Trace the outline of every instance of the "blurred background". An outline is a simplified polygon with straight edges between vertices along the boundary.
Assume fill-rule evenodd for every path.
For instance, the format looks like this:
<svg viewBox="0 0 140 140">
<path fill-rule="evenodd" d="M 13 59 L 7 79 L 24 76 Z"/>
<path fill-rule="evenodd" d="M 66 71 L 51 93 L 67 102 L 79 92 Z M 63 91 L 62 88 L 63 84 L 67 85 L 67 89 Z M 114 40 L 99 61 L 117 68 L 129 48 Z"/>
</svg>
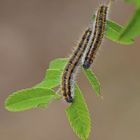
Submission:
<svg viewBox="0 0 140 140">
<path fill-rule="evenodd" d="M 4 108 L 4 101 L 8 95 L 12 92 L 35 85 L 43 79 L 45 71 L 48 67 L 49 62 L 53 59 L 69 56 L 69 55 L 79 39 L 82 33 L 89 23 L 91 17 L 100 3 L 105 2 L 102 0 L 0 0 L 0 139 L 3 140 L 75 140 L 79 139 L 73 132 L 68 123 L 64 110 L 67 106 L 63 101 L 59 102 L 54 102 L 49 105 L 48 109 L 37 109 L 16 113 L 7 112 Z M 105 100 L 103 100 L 95 95 L 83 74 L 78 75 L 78 80 L 87 102 L 91 114 L 92 122 L 92 131 L 89 140 L 139 140 L 140 136 L 140 92 L 140 54 L 139 56 L 140 48 L 140 41 L 137 37 L 135 44 L 128 46 L 117 44 L 109 40 L 105 39 L 94 64 L 93 69 L 101 83 L 102 88 L 101 92 Z M 117 0 L 113 4 L 111 10 L 110 18 L 121 24 L 126 24 L 133 14 L 134 6 L 126 4 L 123 0 Z"/>
</svg>

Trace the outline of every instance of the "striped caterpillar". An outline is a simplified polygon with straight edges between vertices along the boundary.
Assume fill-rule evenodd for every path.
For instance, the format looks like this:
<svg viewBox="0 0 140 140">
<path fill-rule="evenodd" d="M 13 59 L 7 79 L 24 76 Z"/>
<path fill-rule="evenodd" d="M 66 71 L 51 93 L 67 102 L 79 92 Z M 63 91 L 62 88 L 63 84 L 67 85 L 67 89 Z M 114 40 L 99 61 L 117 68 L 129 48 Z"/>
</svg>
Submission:
<svg viewBox="0 0 140 140">
<path fill-rule="evenodd" d="M 107 16 L 108 6 L 104 5 L 103 5 L 99 6 L 99 7 L 97 11 L 95 26 L 95 29 L 93 34 L 94 34 L 91 40 L 93 41 L 90 42 L 89 40 L 87 47 L 87 48 L 84 54 L 83 58 L 82 62 L 83 60 L 83 67 L 84 69 L 88 69 L 90 67 L 94 60 L 96 53 L 102 42 L 104 36 L 106 24 L 106 20 Z"/>
<path fill-rule="evenodd" d="M 82 64 L 81 60 L 83 56 L 83 52 L 84 53 L 88 42 L 92 32 L 90 28 L 88 28 L 84 33 L 80 42 L 76 49 L 75 49 L 68 62 L 67 65 L 66 65 L 62 75 L 62 78 L 61 91 L 63 95 L 65 100 L 69 103 L 71 103 L 73 101 L 74 89 L 75 79 L 77 71 L 78 72 L 80 64 L 81 66 Z"/>
<path fill-rule="evenodd" d="M 106 19 L 108 6 L 104 5 L 103 5 L 98 8 L 96 20 L 95 27 L 94 26 L 90 27 L 85 31 L 79 44 L 69 59 L 68 63 L 67 64 L 64 69 L 62 76 L 61 91 L 63 95 L 65 100 L 69 103 L 71 103 L 73 102 L 74 90 L 75 78 L 80 66 L 81 66 L 82 64 L 85 69 L 89 68 L 92 63 L 95 56 L 97 50 L 101 44 L 104 35 L 105 29 Z"/>
</svg>

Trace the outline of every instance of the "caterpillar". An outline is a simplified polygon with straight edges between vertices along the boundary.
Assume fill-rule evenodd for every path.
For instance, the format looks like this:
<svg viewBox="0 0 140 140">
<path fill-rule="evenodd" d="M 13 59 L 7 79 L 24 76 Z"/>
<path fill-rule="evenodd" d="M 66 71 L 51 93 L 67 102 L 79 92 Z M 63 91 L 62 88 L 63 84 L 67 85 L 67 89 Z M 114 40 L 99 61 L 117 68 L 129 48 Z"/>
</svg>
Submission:
<svg viewBox="0 0 140 140">
<path fill-rule="evenodd" d="M 106 20 L 107 16 L 108 6 L 106 5 L 103 5 L 99 6 L 99 7 L 97 11 L 95 26 L 94 34 L 92 38 L 92 41 L 88 43 L 88 45 L 83 57 L 83 67 L 84 69 L 88 69 L 90 67 L 94 60 L 96 53 L 102 42 L 104 36 L 106 24 Z"/>
<path fill-rule="evenodd" d="M 72 103 L 73 102 L 74 90 L 75 78 L 80 66 L 82 65 L 81 58 L 82 60 L 83 54 L 84 53 L 87 46 L 87 44 L 89 41 L 90 36 L 91 36 L 92 31 L 89 27 L 84 33 L 80 42 L 73 52 L 70 58 L 69 59 L 68 63 L 66 65 L 62 74 L 61 93 L 62 92 L 64 98 L 68 103 Z"/>
<path fill-rule="evenodd" d="M 108 7 L 105 5 L 103 5 L 98 8 L 96 19 L 95 26 L 94 28 L 94 24 L 85 31 L 80 42 L 72 54 L 67 63 L 62 74 L 61 91 L 65 100 L 69 103 L 71 103 L 73 102 L 74 90 L 75 78 L 80 66 L 81 66 L 82 64 L 85 69 L 89 68 L 92 63 L 95 56 L 97 50 L 101 44 L 102 40 L 104 35 L 105 29 L 106 20 Z M 109 6 L 110 4 L 112 0 L 110 0 Z"/>
</svg>

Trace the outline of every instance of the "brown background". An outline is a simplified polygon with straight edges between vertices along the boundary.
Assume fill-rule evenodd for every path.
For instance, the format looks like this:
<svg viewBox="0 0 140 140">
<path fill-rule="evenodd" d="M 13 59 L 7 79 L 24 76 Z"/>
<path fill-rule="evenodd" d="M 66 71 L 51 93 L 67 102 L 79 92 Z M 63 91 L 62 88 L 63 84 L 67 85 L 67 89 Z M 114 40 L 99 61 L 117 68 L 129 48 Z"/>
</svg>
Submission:
<svg viewBox="0 0 140 140">
<path fill-rule="evenodd" d="M 95 11 L 97 7 L 103 0 L 33 0 L 0 0 L 0 140 L 77 140 L 77 138 L 70 127 L 64 112 L 66 105 L 64 102 L 54 102 L 46 109 L 38 109 L 17 113 L 10 113 L 4 109 L 4 99 L 12 92 L 24 88 L 30 87 L 41 81 L 48 66 L 50 60 L 55 58 L 68 56 L 79 38 L 82 32 L 88 24 L 91 16 Z M 97 58 L 93 69 L 101 83 L 102 87 L 102 94 L 104 97 L 104 101 L 96 97 L 84 76 L 81 73 L 79 80 L 80 85 L 84 93 L 92 118 L 92 131 L 89 140 L 139 140 L 140 138 L 140 89 L 140 40 L 137 38 L 134 45 L 129 46 L 125 46 L 117 44 L 105 39 L 104 43 L 100 52 L 100 56 Z M 121 24 L 125 24 L 134 11 L 133 5 L 129 5 L 120 0 L 119 0 L 112 5 L 112 11 L 110 17 Z"/>
</svg>

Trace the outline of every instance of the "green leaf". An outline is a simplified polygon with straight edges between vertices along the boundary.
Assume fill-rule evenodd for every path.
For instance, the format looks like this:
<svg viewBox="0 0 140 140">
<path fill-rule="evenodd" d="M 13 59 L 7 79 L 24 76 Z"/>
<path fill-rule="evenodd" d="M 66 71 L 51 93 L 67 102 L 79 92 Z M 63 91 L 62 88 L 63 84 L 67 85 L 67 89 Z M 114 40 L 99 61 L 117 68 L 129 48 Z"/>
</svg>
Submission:
<svg viewBox="0 0 140 140">
<path fill-rule="evenodd" d="M 140 7 L 140 0 L 124 0 L 127 2 L 133 3 L 137 6 L 135 7 Z"/>
<path fill-rule="evenodd" d="M 78 86 L 76 86 L 75 91 L 75 93 L 74 102 L 65 110 L 69 121 L 71 126 L 76 134 L 83 140 L 87 140 L 89 136 L 91 128 L 91 122 L 89 112 L 83 96 Z"/>
<path fill-rule="evenodd" d="M 120 38 L 119 36 L 120 41 L 124 39 L 125 38 L 134 38 L 138 36 L 139 34 L 140 36 L 140 9 L 137 9 L 133 17 L 129 23 L 126 27 L 121 33 Z"/>
<path fill-rule="evenodd" d="M 119 38 L 121 33 L 124 28 L 124 27 L 118 24 L 113 21 L 109 20 L 107 20 L 106 31 L 105 35 L 106 37 L 107 38 L 115 42 L 126 45 L 127 45 L 131 44 L 135 41 L 129 37 L 127 38 L 123 38 L 125 39 L 119 40 Z M 95 18 L 95 15 L 92 17 L 94 21 Z"/>
<path fill-rule="evenodd" d="M 40 83 L 35 86 L 36 87 L 47 88 L 51 89 L 56 87 L 60 85 L 61 80 L 61 76 L 64 68 L 66 64 L 68 59 L 64 58 L 57 58 L 59 59 L 52 60 L 50 63 L 49 68 L 46 73 L 45 75 L 45 79 Z"/>
<path fill-rule="evenodd" d="M 64 58 L 60 58 L 56 59 L 52 61 L 51 62 L 49 66 L 49 69 L 56 69 L 63 70 L 65 66 L 68 61 L 68 59 Z"/>
<path fill-rule="evenodd" d="M 95 75 L 90 69 L 86 69 L 88 70 L 84 70 L 84 73 L 89 81 L 92 87 L 95 91 L 96 95 L 99 96 L 100 94 L 100 84 Z"/>
<path fill-rule="evenodd" d="M 62 71 L 60 70 L 52 69 L 48 69 L 46 73 L 45 78 L 42 82 L 36 85 L 35 87 L 48 88 L 50 89 L 58 86 L 59 84 L 60 86 L 61 78 Z"/>
<path fill-rule="evenodd" d="M 39 107 L 40 105 L 44 105 L 48 106 L 48 105 L 51 101 L 55 99 L 59 99 L 60 97 L 60 95 L 56 94 L 53 90 L 40 88 L 29 88 L 31 89 L 26 89 L 18 91 L 12 94 L 6 99 L 5 104 L 6 109 L 9 111 L 15 112 L 22 111 L 30 109 Z"/>
<path fill-rule="evenodd" d="M 107 29 L 106 33 L 106 37 L 111 40 L 118 43 L 126 45 L 132 44 L 134 41 L 134 40 L 130 38 L 132 37 L 125 37 L 121 40 L 119 40 L 120 35 L 122 31 L 122 30 L 125 28 L 120 25 L 112 21 L 107 21 L 107 26 L 106 31 Z"/>
</svg>

